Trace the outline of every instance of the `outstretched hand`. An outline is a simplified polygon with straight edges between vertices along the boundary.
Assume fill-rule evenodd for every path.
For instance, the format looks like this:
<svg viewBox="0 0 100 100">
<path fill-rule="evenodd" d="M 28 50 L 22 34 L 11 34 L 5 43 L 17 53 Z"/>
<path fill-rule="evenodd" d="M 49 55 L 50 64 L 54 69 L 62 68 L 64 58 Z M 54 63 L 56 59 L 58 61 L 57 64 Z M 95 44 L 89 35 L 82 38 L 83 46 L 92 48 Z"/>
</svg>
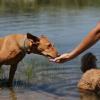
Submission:
<svg viewBox="0 0 100 100">
<path fill-rule="evenodd" d="M 54 59 L 50 59 L 51 62 L 62 63 L 69 61 L 71 58 L 71 54 L 69 53 L 65 53 L 61 55 L 62 56 L 57 57 Z"/>
</svg>

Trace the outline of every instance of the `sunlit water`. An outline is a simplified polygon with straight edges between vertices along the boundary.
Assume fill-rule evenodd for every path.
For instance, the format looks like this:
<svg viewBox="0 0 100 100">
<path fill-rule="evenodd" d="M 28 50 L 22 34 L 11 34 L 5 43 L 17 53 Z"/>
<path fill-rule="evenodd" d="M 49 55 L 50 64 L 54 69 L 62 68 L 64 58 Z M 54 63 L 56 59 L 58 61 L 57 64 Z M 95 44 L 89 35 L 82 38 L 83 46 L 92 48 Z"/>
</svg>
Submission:
<svg viewBox="0 0 100 100">
<path fill-rule="evenodd" d="M 9 89 L 4 86 L 3 89 L 1 86 L 0 93 L 0 100 L 52 100 L 99 100 L 97 96 L 95 94 L 89 93 L 83 94 L 78 91 L 77 87 L 77 83 L 80 78 L 82 74 L 80 70 L 80 59 L 83 54 L 71 61 L 63 64 L 57 64 L 51 63 L 45 58 L 40 56 L 34 55 L 27 55 L 23 61 L 19 63 L 18 69 L 16 72 L 13 89 Z M 60 53 L 68 52 L 78 45 L 83 38 L 96 24 L 99 21 L 100 17 L 100 8 L 94 8 L 88 7 L 81 9 L 75 8 L 71 9 L 63 8 L 59 8 L 55 9 L 51 7 L 44 7 L 36 11 L 32 11 L 31 13 L 8 13 L 10 12 L 0 14 L 0 36 L 4 36 L 13 33 L 21 33 L 25 34 L 25 33 L 29 32 L 35 35 L 39 36 L 43 34 L 49 37 L 49 39 L 55 43 L 55 45 Z M 90 51 L 94 53 L 97 56 L 98 60 L 97 64 L 100 65 L 99 61 L 100 55 L 100 43 L 97 43 L 97 44 L 87 51 L 86 52 Z M 2 72 L 1 78 L 3 78 L 0 82 L 4 82 L 4 84 L 6 80 L 4 80 L 8 75 L 9 68 L 5 66 L 3 66 L 2 71 L 3 69 L 3 74 Z"/>
</svg>

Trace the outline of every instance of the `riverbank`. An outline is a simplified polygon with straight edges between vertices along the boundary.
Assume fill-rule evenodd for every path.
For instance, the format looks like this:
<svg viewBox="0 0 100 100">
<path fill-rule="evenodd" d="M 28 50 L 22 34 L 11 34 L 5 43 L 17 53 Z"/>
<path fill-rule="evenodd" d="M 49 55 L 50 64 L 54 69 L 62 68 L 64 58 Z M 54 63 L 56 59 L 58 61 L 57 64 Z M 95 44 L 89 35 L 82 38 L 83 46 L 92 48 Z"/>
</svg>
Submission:
<svg viewBox="0 0 100 100">
<path fill-rule="evenodd" d="M 73 7 L 78 9 L 79 8 L 83 8 L 89 6 L 93 6 L 91 7 L 95 6 L 99 7 L 100 3 L 100 0 L 73 0 L 73 2 L 70 0 L 0 0 L 0 12 L 7 11 L 14 12 L 25 11 L 23 12 L 28 11 L 32 11 L 38 9 L 39 9 L 43 6 L 49 7 L 53 6 L 51 7 L 56 7 L 57 9 L 57 7 L 61 8 L 62 7 L 68 9 L 66 8 L 71 8 Z"/>
</svg>

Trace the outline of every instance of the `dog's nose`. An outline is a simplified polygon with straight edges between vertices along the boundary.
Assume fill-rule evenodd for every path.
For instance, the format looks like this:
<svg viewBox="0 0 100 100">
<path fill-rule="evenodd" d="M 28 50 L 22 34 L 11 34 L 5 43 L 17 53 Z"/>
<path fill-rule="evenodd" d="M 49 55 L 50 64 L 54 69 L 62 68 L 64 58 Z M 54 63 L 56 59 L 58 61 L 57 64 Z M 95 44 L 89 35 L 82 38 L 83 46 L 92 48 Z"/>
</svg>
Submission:
<svg viewBox="0 0 100 100">
<path fill-rule="evenodd" d="M 62 54 L 59 53 L 57 53 L 57 57 L 58 57 Z"/>
</svg>

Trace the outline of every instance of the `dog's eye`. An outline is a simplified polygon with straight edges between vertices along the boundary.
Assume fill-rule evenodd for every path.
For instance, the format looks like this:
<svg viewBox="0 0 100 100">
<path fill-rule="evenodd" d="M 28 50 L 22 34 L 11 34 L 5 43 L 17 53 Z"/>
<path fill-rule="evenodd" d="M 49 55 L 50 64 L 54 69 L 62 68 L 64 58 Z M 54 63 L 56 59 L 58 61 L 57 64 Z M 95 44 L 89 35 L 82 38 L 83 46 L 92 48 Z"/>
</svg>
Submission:
<svg viewBox="0 0 100 100">
<path fill-rule="evenodd" d="M 47 47 L 49 48 L 53 45 L 50 44 L 48 44 Z"/>
</svg>

